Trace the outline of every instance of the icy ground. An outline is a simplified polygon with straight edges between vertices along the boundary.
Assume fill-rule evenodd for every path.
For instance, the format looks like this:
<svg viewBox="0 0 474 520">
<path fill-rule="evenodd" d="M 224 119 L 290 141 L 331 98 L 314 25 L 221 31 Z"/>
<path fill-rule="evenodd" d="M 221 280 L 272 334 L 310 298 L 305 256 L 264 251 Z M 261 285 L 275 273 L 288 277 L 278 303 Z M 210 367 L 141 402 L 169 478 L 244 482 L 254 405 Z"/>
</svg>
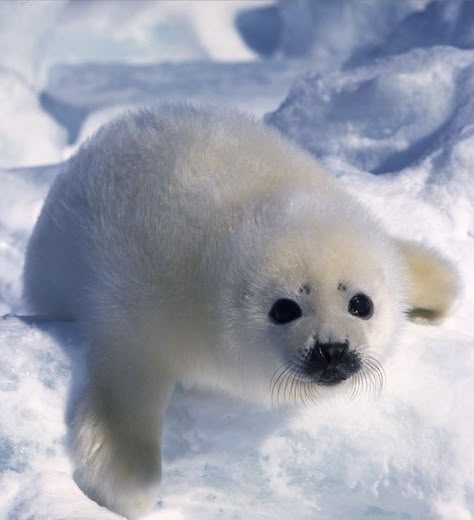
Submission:
<svg viewBox="0 0 474 520">
<path fill-rule="evenodd" d="M 444 252 L 458 267 L 465 290 L 454 314 L 440 328 L 407 325 L 385 367 L 386 383 L 380 398 L 339 399 L 310 408 L 265 410 L 210 393 L 179 388 L 174 395 L 165 425 L 162 498 L 149 519 L 338 519 L 469 520 L 474 514 L 474 89 L 474 2 L 413 0 L 343 2 L 302 0 L 298 2 L 168 2 L 64 2 L 0 2 L 0 41 L 5 51 L 0 58 L 0 295 L 0 314 L 22 313 L 20 273 L 28 237 L 45 196 L 60 166 L 46 164 L 64 161 L 85 137 L 124 108 L 177 100 L 237 106 L 257 114 L 312 152 L 398 236 L 422 241 Z M 64 411 L 72 372 L 80 372 L 83 347 L 73 324 L 35 323 L 13 317 L 0 320 L 0 518 L 9 520 L 112 519 L 118 517 L 86 498 L 75 485 L 65 449 Z"/>
</svg>

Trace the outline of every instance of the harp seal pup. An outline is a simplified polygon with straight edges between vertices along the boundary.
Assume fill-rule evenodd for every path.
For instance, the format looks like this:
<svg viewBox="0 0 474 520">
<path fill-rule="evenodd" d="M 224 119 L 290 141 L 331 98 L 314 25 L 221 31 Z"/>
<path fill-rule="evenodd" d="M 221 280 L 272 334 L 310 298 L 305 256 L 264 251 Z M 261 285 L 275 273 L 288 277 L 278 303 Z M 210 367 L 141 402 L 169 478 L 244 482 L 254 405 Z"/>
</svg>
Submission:
<svg viewBox="0 0 474 520">
<path fill-rule="evenodd" d="M 436 322 L 449 312 L 458 292 L 455 271 L 441 256 L 422 246 L 390 237 L 376 220 L 306 153 L 270 128 L 239 112 L 168 105 L 159 109 L 127 114 L 99 130 L 68 162 L 51 188 L 29 243 L 24 271 L 24 294 L 33 311 L 55 319 L 77 319 L 88 341 L 88 380 L 69 417 L 70 449 L 76 468 L 76 480 L 87 495 L 114 511 L 134 519 L 152 508 L 157 498 L 161 472 L 160 439 L 163 416 L 176 381 L 216 388 L 257 402 L 296 401 L 354 386 L 361 377 L 375 378 L 405 316 Z"/>
</svg>

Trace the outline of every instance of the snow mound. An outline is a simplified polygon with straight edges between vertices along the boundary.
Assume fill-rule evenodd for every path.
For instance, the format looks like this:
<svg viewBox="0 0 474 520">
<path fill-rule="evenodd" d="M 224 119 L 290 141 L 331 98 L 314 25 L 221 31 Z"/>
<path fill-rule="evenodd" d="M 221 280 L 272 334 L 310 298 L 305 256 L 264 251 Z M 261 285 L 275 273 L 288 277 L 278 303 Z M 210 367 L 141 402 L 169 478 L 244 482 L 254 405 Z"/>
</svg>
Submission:
<svg viewBox="0 0 474 520">
<path fill-rule="evenodd" d="M 322 65 L 326 68 L 341 65 L 358 54 L 366 52 L 383 40 L 384 36 L 392 30 L 409 14 L 422 7 L 423 3 L 410 0 L 379 2 L 363 1 L 354 3 L 349 0 L 336 1 L 326 0 L 315 2 L 311 0 L 304 0 L 297 2 L 281 0 L 279 6 L 282 29 L 279 50 L 283 55 L 293 57 L 311 57 L 318 68 Z"/>
<path fill-rule="evenodd" d="M 105 122 L 120 109 L 146 105 L 151 106 L 168 102 L 187 102 L 235 107 L 260 115 L 274 108 L 282 99 L 295 77 L 307 70 L 308 65 L 300 62 L 280 62 L 276 61 L 237 63 L 198 62 L 183 63 L 162 63 L 153 65 L 111 64 L 94 64 L 58 65 L 51 68 L 42 97 L 42 106 L 68 130 L 70 144 L 75 143 L 80 133 L 82 139 L 96 128 L 98 122 Z M 92 115 L 97 111 L 101 112 L 99 116 Z"/>
<path fill-rule="evenodd" d="M 452 0 L 448 2 L 437 0 L 431 0 L 422 9 L 411 12 L 396 25 L 381 44 L 374 49 L 369 57 L 373 58 L 379 56 L 402 53 L 414 48 L 423 48 L 441 45 L 447 45 L 463 49 L 474 49 L 474 33 L 473 29 L 474 17 L 474 3 L 469 0 Z"/>
<path fill-rule="evenodd" d="M 341 162 L 352 168 L 377 174 L 385 174 L 416 168 L 423 172 L 418 194 L 444 206 L 444 210 L 454 219 L 463 220 L 458 231 L 465 234 L 474 232 L 474 186 L 471 180 L 471 166 L 473 158 L 474 104 L 472 93 L 474 82 L 474 52 L 442 47 L 428 50 L 413 50 L 408 53 L 385 59 L 375 64 L 323 75 L 312 74 L 295 82 L 287 97 L 276 111 L 267 115 L 266 120 L 325 162 L 331 162 L 336 172 L 343 167 Z"/>
<path fill-rule="evenodd" d="M 45 45 L 49 35 L 53 33 L 58 23 L 60 14 L 67 4 L 67 0 L 47 0 L 40 2 L 26 2 L 4 1 L 0 2 L 0 47 L 2 51 L 0 58 L 0 65 L 15 71 L 33 83 L 38 84 L 37 81 L 40 77 L 43 67 L 42 63 L 45 58 Z"/>
<path fill-rule="evenodd" d="M 383 2 L 340 0 L 301 0 L 297 1 L 281 0 L 275 4 L 268 6 L 253 6 L 237 14 L 236 24 L 243 38 L 251 48 L 263 56 L 275 55 L 293 58 L 311 58 L 314 68 L 321 69 L 333 68 L 359 56 L 377 49 L 386 38 L 404 24 L 405 20 L 423 9 L 429 0 L 388 0 Z"/>
<path fill-rule="evenodd" d="M 36 84 L 41 85 L 49 67 L 56 63 L 105 62 L 115 61 L 140 63 L 149 62 L 193 60 L 221 60 L 236 61 L 253 59 L 256 55 L 243 42 L 234 25 L 235 15 L 249 3 L 243 0 L 231 0 L 224 3 L 212 1 L 169 1 L 152 2 L 145 0 L 124 0 L 119 2 L 60 0 L 32 1 L 0 2 L 0 44 L 4 51 L 0 59 L 0 64 L 15 69 Z M 269 3 L 261 0 L 253 3 L 257 5 Z"/>
<path fill-rule="evenodd" d="M 315 70 L 328 70 L 355 63 L 363 63 L 378 57 L 403 53 L 412 49 L 446 45 L 464 49 L 474 48 L 474 34 L 472 27 L 474 20 L 474 4 L 469 0 L 386 0 L 382 2 L 363 0 L 356 2 L 349 0 L 304 0 L 296 1 L 281 0 L 275 4 L 267 6 L 253 6 L 237 13 L 236 25 L 244 40 L 253 50 L 263 56 L 279 56 L 310 59 Z"/>
<path fill-rule="evenodd" d="M 0 98 L 0 112 L 2 116 L 0 123 L 0 167 L 21 166 L 27 166 L 36 164 L 56 162 L 62 160 L 62 148 L 65 144 L 66 138 L 65 132 L 55 121 L 42 111 L 37 94 L 23 79 L 13 72 L 0 67 L 0 90 L 3 94 Z"/>
</svg>

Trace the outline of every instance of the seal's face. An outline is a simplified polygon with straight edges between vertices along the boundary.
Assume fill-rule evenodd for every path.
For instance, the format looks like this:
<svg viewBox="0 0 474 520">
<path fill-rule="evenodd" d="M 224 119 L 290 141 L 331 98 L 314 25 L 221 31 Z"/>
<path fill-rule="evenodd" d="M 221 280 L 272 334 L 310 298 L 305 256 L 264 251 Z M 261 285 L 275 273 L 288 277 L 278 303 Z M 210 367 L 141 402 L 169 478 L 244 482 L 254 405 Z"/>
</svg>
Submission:
<svg viewBox="0 0 474 520">
<path fill-rule="evenodd" d="M 315 394 L 321 386 L 334 386 L 350 380 L 356 389 L 363 381 L 379 386 L 382 382 L 382 371 L 378 358 L 383 355 L 386 342 L 376 343 L 376 329 L 384 326 L 388 335 L 392 324 L 375 305 L 373 297 L 380 301 L 380 296 L 373 287 L 360 288 L 360 284 L 348 281 L 346 273 L 343 281 L 331 285 L 324 279 L 313 277 L 312 283 L 305 283 L 298 290 L 298 295 L 290 292 L 289 297 L 278 297 L 271 305 L 268 314 L 268 333 L 272 338 L 272 342 L 282 350 L 284 360 L 272 375 L 271 386 L 272 400 L 308 398 Z M 378 323 L 368 323 L 378 319 Z"/>
<path fill-rule="evenodd" d="M 379 363 L 389 349 L 404 313 L 404 292 L 400 277 L 400 263 L 388 237 L 375 231 L 375 235 L 335 227 L 330 230 L 297 233 L 291 232 L 275 241 L 266 250 L 265 256 L 247 279 L 245 294 L 240 297 L 238 322 L 234 328 L 239 336 L 239 353 L 245 361 L 242 377 L 250 383 L 253 377 L 266 382 L 272 401 L 302 400 L 310 399 L 325 387 L 351 385 L 354 391 L 364 387 L 381 385 L 383 372 Z"/>
<path fill-rule="evenodd" d="M 345 381 L 361 369 L 362 365 L 361 353 L 351 345 L 347 336 L 343 341 L 333 340 L 329 338 L 323 340 L 317 335 L 310 338 L 292 362 L 294 371 L 300 375 L 319 384 L 330 386 Z M 269 313 L 269 317 L 274 324 L 283 326 L 301 318 L 303 314 L 301 307 L 294 299 L 281 298 L 274 303 Z M 348 304 L 348 312 L 361 319 L 368 320 L 373 316 L 374 306 L 370 297 L 362 293 L 358 293 L 351 298 Z M 305 285 L 300 291 L 310 295 L 311 290 L 309 286 Z"/>
</svg>

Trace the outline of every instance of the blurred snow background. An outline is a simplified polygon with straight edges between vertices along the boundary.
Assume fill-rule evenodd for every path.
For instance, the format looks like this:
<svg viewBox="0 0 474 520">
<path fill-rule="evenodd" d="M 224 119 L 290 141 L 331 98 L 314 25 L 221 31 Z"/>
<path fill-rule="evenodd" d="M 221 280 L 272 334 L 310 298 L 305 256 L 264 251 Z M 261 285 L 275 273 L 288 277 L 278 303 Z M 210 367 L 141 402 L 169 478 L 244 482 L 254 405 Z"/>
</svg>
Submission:
<svg viewBox="0 0 474 520">
<path fill-rule="evenodd" d="M 149 1 L 8 0 L 0 2 L 0 226 L 0 314 L 22 313 L 20 273 L 27 240 L 49 187 L 63 161 L 102 124 L 126 108 L 182 100 L 240 107 L 261 117 L 310 151 L 382 220 L 394 235 L 420 240 L 439 249 L 458 266 L 465 288 L 456 313 L 439 328 L 408 325 L 385 366 L 387 381 L 380 399 L 335 400 L 310 409 L 264 410 L 212 394 L 178 388 L 171 405 L 165 430 L 162 499 L 150 519 L 429 519 L 462 520 L 474 518 L 474 325 L 474 100 L 474 2 L 457 0 L 373 0 Z M 12 317 L 0 321 L 0 519 L 110 519 L 118 517 L 86 498 L 75 486 L 64 446 L 65 430 L 63 418 L 71 372 L 81 365 L 81 342 L 72 324 L 40 324 Z"/>
</svg>

